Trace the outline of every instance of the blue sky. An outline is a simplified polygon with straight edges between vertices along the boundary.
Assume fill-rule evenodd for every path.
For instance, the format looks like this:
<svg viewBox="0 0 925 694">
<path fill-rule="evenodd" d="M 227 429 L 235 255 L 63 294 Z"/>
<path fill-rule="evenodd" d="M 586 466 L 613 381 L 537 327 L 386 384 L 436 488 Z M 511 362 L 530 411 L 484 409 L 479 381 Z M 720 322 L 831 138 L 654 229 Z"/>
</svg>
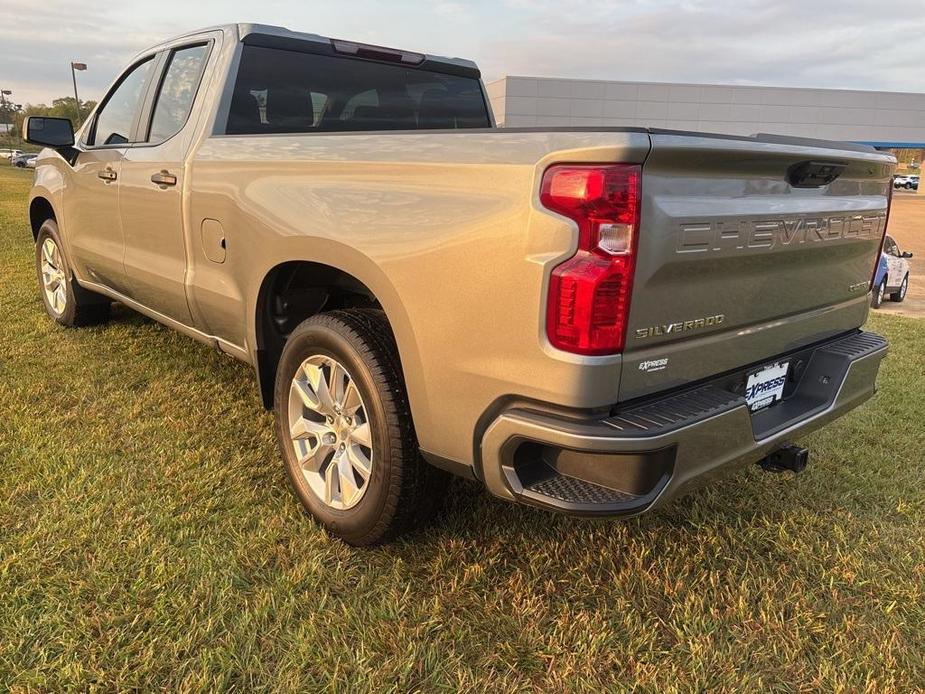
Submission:
<svg viewBox="0 0 925 694">
<path fill-rule="evenodd" d="M 82 98 L 98 98 L 131 55 L 165 38 L 197 27 L 235 21 L 251 21 L 282 25 L 291 29 L 476 60 L 488 81 L 507 74 L 566 77 L 925 91 L 925 12 L 921 0 L 813 2 L 809 0 L 748 0 L 707 2 L 702 0 L 598 1 L 505 0 L 485 1 L 436 0 L 432 2 L 349 0 L 339 2 L 263 0 L 122 2 L 81 2 L 58 0 L 2 0 L 0 7 L 0 88 L 13 90 L 16 103 L 40 102 L 71 93 L 69 61 L 82 59 L 90 68 L 78 76 Z"/>
</svg>

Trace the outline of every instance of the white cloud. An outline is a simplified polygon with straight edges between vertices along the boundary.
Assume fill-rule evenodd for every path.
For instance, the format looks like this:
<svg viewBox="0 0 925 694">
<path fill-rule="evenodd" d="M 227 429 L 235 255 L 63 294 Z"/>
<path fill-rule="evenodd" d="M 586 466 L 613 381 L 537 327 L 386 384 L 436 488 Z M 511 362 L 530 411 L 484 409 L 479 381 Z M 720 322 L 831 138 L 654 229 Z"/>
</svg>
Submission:
<svg viewBox="0 0 925 694">
<path fill-rule="evenodd" d="M 921 39 L 925 25 L 921 0 L 896 0 L 883 5 L 861 0 L 840 0 L 836 4 L 786 0 L 739 0 L 735 2 L 708 2 L 700 1 L 611 3 L 582 0 L 563 4 L 544 0 L 507 0 L 506 4 L 522 14 L 524 31 L 486 49 L 482 61 L 485 71 L 496 75 L 513 74 L 663 81 L 741 83 L 918 91 L 925 89 L 921 78 L 925 47 Z"/>
<path fill-rule="evenodd" d="M 24 0 L 5 0 L 0 13 L 0 76 L 4 88 L 13 90 L 16 103 L 46 101 L 73 93 L 69 64 L 73 59 L 88 63 L 89 70 L 78 74 L 81 99 L 98 98 L 121 66 L 135 53 L 163 38 L 156 23 L 144 22 L 145 31 L 132 24 L 131 17 L 121 17 L 86 4 L 49 0 L 37 3 Z"/>
</svg>

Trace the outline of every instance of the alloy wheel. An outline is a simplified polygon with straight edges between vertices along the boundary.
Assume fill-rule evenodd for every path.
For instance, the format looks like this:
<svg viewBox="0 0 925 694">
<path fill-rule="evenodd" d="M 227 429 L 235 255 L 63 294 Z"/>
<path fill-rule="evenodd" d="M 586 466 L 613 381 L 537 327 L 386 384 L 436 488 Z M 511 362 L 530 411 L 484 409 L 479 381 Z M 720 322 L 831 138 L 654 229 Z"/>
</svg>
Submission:
<svg viewBox="0 0 925 694">
<path fill-rule="evenodd" d="M 356 382 L 341 363 L 328 355 L 314 355 L 305 359 L 294 375 L 289 392 L 288 422 L 292 445 L 298 467 L 306 484 L 320 501 L 334 509 L 345 510 L 353 507 L 362 499 L 368 487 L 373 463 L 372 436 L 366 407 Z"/>
<path fill-rule="evenodd" d="M 45 238 L 42 244 L 41 253 L 41 269 L 43 288 L 48 305 L 57 316 L 62 316 L 67 306 L 66 277 L 60 250 L 52 238 Z"/>
</svg>

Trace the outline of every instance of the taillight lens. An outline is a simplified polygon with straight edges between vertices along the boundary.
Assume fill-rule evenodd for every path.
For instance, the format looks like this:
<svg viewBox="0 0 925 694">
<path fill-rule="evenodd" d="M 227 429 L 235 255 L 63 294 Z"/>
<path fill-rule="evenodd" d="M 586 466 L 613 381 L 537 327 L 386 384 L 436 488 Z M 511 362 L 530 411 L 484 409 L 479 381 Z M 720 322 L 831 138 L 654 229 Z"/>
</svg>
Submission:
<svg viewBox="0 0 925 694">
<path fill-rule="evenodd" d="M 576 221 L 579 231 L 579 245 L 575 255 L 552 270 L 547 303 L 547 336 L 553 346 L 574 353 L 593 355 L 619 353 L 624 347 L 634 269 L 639 221 L 641 171 L 640 165 L 617 164 L 613 165 L 555 165 L 546 170 L 542 182 L 540 198 L 543 207 Z"/>
</svg>

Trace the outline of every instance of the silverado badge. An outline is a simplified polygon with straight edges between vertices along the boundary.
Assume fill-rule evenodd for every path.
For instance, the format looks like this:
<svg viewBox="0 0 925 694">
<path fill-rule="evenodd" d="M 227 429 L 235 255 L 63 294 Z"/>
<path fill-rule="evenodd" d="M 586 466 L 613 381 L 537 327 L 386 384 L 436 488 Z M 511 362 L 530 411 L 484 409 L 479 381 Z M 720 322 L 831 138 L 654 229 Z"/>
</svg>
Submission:
<svg viewBox="0 0 925 694">
<path fill-rule="evenodd" d="M 656 336 L 667 335 L 711 327 L 719 325 L 723 323 L 725 319 L 725 314 L 718 314 L 713 316 L 684 321 L 658 325 L 644 328 L 637 329 L 635 332 L 635 339 L 643 339 Z"/>
</svg>

